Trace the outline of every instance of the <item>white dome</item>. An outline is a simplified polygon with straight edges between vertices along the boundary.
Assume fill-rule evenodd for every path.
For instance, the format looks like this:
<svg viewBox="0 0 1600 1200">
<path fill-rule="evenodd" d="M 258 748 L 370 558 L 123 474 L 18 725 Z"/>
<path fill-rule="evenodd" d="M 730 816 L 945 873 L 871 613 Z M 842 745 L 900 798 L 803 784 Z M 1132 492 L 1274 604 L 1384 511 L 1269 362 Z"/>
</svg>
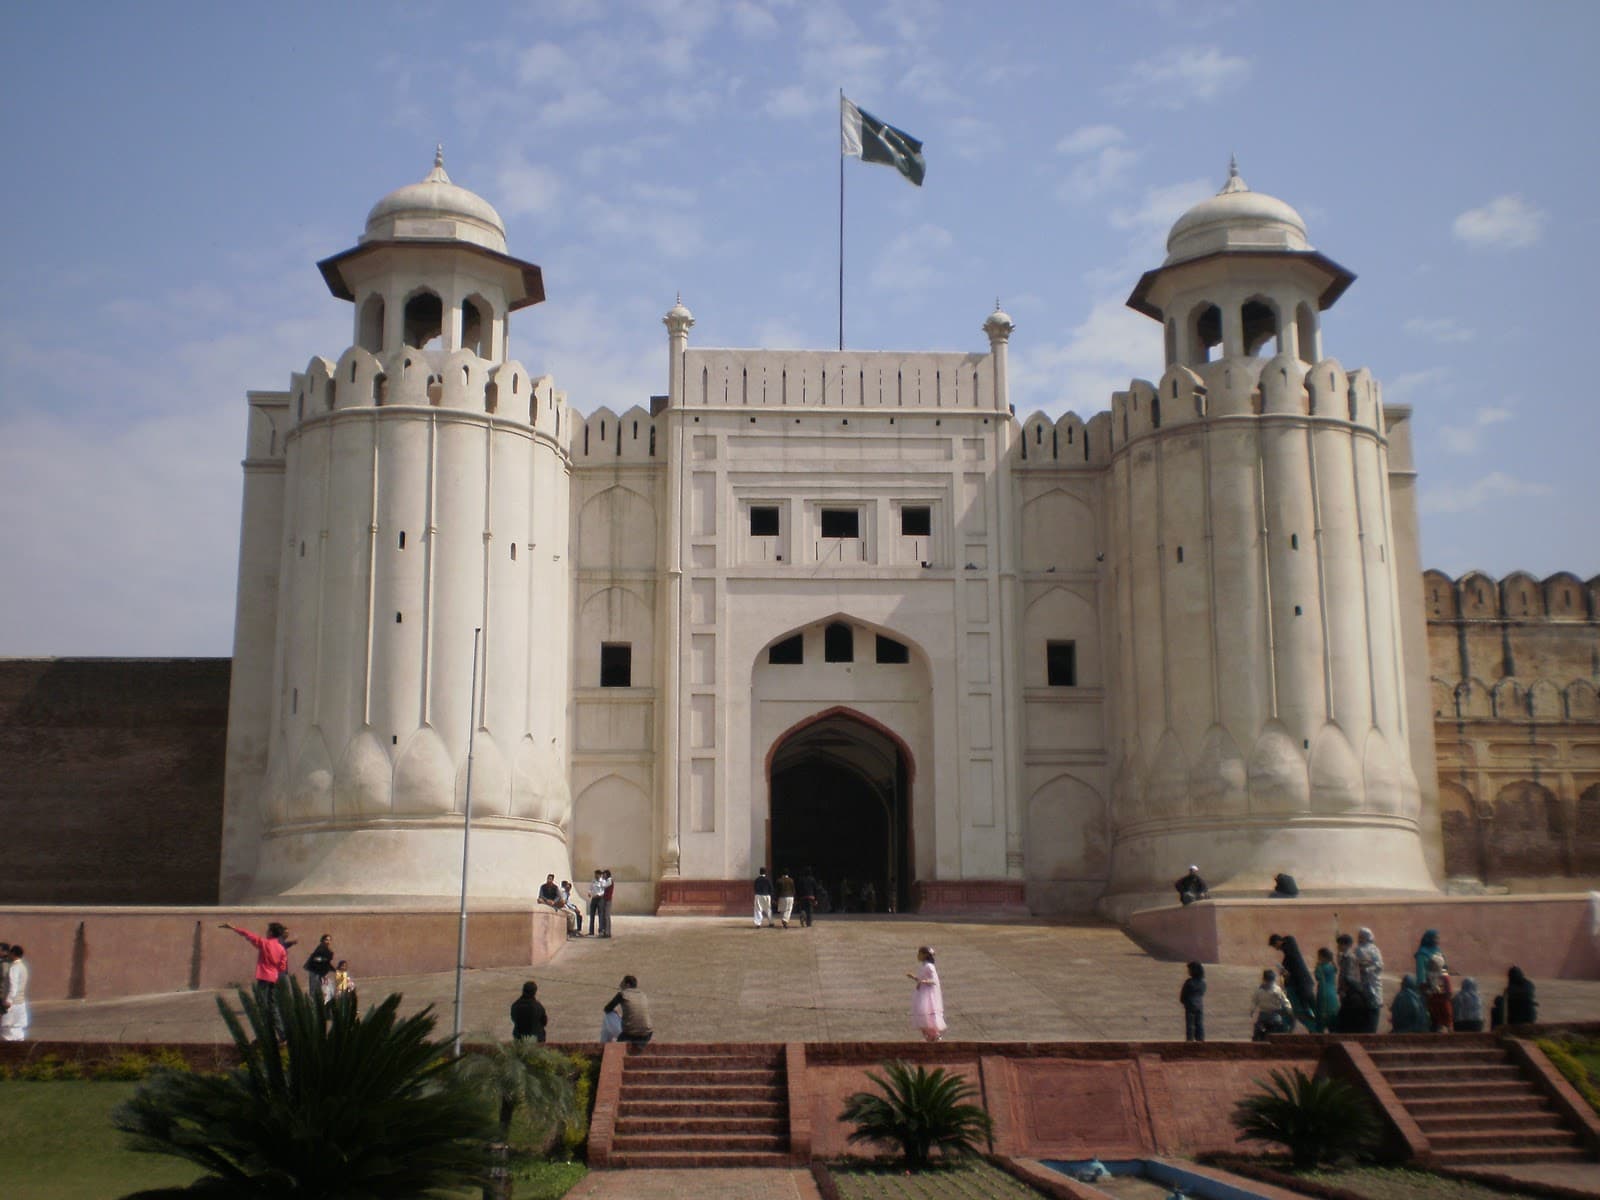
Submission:
<svg viewBox="0 0 1600 1200">
<path fill-rule="evenodd" d="M 507 252 L 504 223 L 492 205 L 476 194 L 451 182 L 443 168 L 442 147 L 436 153 L 434 167 L 422 181 L 399 188 L 378 201 L 369 212 L 361 242 L 415 239 L 442 239 L 468 242 L 502 253 Z"/>
<path fill-rule="evenodd" d="M 1168 235 L 1166 265 L 1228 250 L 1260 250 L 1311 251 L 1304 220 L 1290 205 L 1270 195 L 1251 191 L 1238 174 L 1236 163 L 1230 163 L 1230 175 L 1224 187 L 1214 196 L 1195 205 L 1179 218 Z"/>
</svg>

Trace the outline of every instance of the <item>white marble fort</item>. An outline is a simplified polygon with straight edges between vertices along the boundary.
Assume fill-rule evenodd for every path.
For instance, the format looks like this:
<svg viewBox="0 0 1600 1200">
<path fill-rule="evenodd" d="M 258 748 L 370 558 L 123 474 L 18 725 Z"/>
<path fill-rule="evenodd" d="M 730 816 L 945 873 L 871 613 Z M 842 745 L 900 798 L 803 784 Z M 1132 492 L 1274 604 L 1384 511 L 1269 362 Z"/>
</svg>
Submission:
<svg viewBox="0 0 1600 1200">
<path fill-rule="evenodd" d="M 742 909 L 755 868 L 813 867 L 828 883 L 873 881 L 881 906 L 1127 914 L 1197 862 L 1216 891 L 1261 894 L 1285 870 L 1309 893 L 1434 891 L 1440 848 L 1409 411 L 1383 404 L 1377 380 L 1328 356 L 1320 319 L 1355 277 L 1312 247 L 1300 215 L 1237 176 L 1173 225 L 1166 260 L 1139 279 L 1128 304 L 1165 327 L 1165 363 L 1157 381 L 1135 380 L 1094 417 L 1013 416 L 1006 370 L 1012 319 L 996 309 L 969 354 L 692 348 L 693 316 L 680 301 L 665 314 L 664 393 L 622 413 L 575 408 L 551 378 L 507 356 L 509 315 L 545 300 L 539 267 L 511 256 L 492 205 L 449 179 L 440 160 L 426 178 L 379 200 L 357 245 L 319 264 L 333 294 L 352 303 L 353 344 L 335 359 L 314 357 L 283 392 L 251 392 L 228 749 L 222 899 L 417 904 L 457 894 L 469 771 L 473 830 L 470 890 L 479 899 L 530 900 L 548 872 L 574 879 L 611 866 L 624 911 Z"/>
</svg>

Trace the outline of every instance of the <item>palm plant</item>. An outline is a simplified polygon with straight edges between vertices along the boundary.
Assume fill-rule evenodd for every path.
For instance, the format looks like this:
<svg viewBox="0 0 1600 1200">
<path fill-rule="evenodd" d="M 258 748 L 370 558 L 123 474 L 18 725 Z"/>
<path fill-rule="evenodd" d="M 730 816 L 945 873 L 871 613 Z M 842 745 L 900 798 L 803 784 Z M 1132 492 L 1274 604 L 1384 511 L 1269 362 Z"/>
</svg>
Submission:
<svg viewBox="0 0 1600 1200">
<path fill-rule="evenodd" d="M 900 1147 L 908 1170 L 925 1170 L 935 1149 L 942 1157 L 958 1158 L 981 1152 L 978 1142 L 992 1137 L 993 1121 L 982 1107 L 971 1102 L 978 1090 L 959 1075 L 942 1068 L 912 1067 L 902 1061 L 884 1063 L 882 1076 L 869 1073 L 868 1077 L 882 1093 L 857 1092 L 847 1099 L 841 1118 L 855 1126 L 848 1139 L 852 1143 L 867 1142 Z"/>
<path fill-rule="evenodd" d="M 1379 1133 L 1379 1124 L 1365 1097 L 1347 1082 L 1330 1077 L 1311 1077 L 1298 1068 L 1290 1072 L 1275 1069 L 1261 1091 L 1237 1102 L 1232 1122 L 1245 1139 L 1278 1144 L 1289 1150 L 1295 1170 L 1309 1169 L 1344 1153 L 1358 1154 L 1371 1149 Z"/>
<path fill-rule="evenodd" d="M 220 996 L 217 1004 L 243 1061 L 224 1075 L 158 1072 L 113 1114 L 114 1125 L 131 1135 L 133 1149 L 185 1158 L 207 1174 L 183 1194 L 306 1200 L 437 1196 L 445 1188 L 482 1182 L 487 1168 L 486 1147 L 494 1126 L 480 1098 L 453 1068 L 449 1044 L 430 1041 L 435 1022 L 431 1008 L 400 1020 L 398 993 L 360 1014 L 352 997 L 326 1004 L 293 984 L 278 984 L 277 1004 L 285 1028 L 281 1044 L 270 1014 L 242 989 L 237 995 L 249 1031 Z"/>
<path fill-rule="evenodd" d="M 547 1138 L 555 1129 L 566 1125 L 576 1114 L 575 1085 L 580 1065 L 570 1056 L 548 1048 L 527 1037 L 510 1042 L 475 1045 L 458 1063 L 458 1073 L 481 1095 L 498 1105 L 500 1142 L 508 1142 L 514 1114 L 519 1106 L 524 1110 L 536 1140 Z"/>
</svg>

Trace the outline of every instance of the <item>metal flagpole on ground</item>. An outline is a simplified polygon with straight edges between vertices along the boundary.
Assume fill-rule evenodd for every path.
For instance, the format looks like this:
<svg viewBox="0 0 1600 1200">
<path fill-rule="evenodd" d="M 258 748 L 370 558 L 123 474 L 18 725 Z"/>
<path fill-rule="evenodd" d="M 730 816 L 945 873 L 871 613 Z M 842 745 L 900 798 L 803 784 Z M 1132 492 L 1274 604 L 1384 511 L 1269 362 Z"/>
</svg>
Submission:
<svg viewBox="0 0 1600 1200">
<path fill-rule="evenodd" d="M 465 967 L 467 939 L 467 905 L 470 851 L 470 837 L 472 810 L 472 777 L 474 738 L 477 721 L 477 693 L 478 653 L 482 627 L 474 629 L 471 686 L 469 697 L 469 727 L 467 764 L 465 784 L 463 844 L 458 936 L 458 948 L 454 990 L 453 1052 L 458 1058 L 462 1051 L 463 974 Z"/>
<path fill-rule="evenodd" d="M 838 349 L 842 352 L 844 337 L 844 282 L 845 186 L 843 117 L 845 98 L 841 87 L 839 94 L 840 102 L 839 200 L 839 250 L 838 273 Z"/>
</svg>

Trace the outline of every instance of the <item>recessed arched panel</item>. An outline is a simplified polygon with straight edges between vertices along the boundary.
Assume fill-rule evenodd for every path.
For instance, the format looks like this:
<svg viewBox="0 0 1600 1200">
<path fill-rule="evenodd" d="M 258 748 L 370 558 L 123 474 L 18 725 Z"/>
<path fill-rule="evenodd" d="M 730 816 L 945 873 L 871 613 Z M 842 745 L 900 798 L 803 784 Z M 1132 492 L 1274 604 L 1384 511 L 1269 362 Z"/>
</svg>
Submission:
<svg viewBox="0 0 1600 1200">
<path fill-rule="evenodd" d="M 1024 687 L 1045 687 L 1050 685 L 1047 647 L 1050 642 L 1072 642 L 1076 670 L 1075 687 L 1098 687 L 1103 680 L 1098 620 L 1094 607 L 1080 595 L 1064 587 L 1051 587 L 1028 601 L 1023 617 L 1022 678 Z"/>
<path fill-rule="evenodd" d="M 1077 880 L 1102 877 L 1109 867 L 1109 840 L 1105 800 L 1092 786 L 1070 775 L 1058 775 L 1034 791 L 1028 800 L 1025 848 L 1027 878 L 1040 882 Z"/>
<path fill-rule="evenodd" d="M 1020 556 L 1025 570 L 1044 571 L 1054 567 L 1059 571 L 1074 570 L 1093 570 L 1095 563 L 1095 524 L 1093 511 L 1087 503 L 1062 489 L 1053 489 L 1026 501 L 1017 525 Z"/>
<path fill-rule="evenodd" d="M 1494 800 L 1492 833 L 1487 840 L 1491 880 L 1521 877 L 1538 877 L 1567 874 L 1564 813 L 1560 801 L 1549 789 L 1530 781 L 1519 781 L 1503 787 Z"/>
<path fill-rule="evenodd" d="M 571 847 L 574 870 L 582 877 L 591 877 L 595 868 L 610 868 L 618 882 L 645 882 L 651 878 L 652 813 L 649 797 L 638 784 L 617 774 L 608 774 L 585 787 L 573 802 Z"/>
<path fill-rule="evenodd" d="M 614 485 L 589 498 L 581 510 L 579 520 L 579 566 L 645 569 L 654 567 L 656 562 L 655 507 L 643 496 L 629 488 Z"/>
</svg>

